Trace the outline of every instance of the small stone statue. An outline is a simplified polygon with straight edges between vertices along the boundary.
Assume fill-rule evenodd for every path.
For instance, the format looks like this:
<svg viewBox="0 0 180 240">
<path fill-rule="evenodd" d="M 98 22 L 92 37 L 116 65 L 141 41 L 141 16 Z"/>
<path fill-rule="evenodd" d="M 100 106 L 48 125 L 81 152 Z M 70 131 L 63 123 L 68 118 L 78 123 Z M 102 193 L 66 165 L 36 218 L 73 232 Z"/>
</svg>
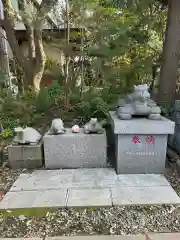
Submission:
<svg viewBox="0 0 180 240">
<path fill-rule="evenodd" d="M 15 136 L 13 140 L 13 144 L 26 144 L 35 145 L 39 142 L 41 138 L 41 134 L 35 129 L 30 127 L 27 127 L 23 129 L 22 127 L 18 127 L 14 129 L 14 132 Z"/>
<path fill-rule="evenodd" d="M 53 135 L 64 134 L 66 132 L 66 128 L 65 130 L 63 122 L 60 118 L 58 119 L 59 118 L 55 119 L 52 121 L 50 129 L 48 133 L 49 135 Z"/>
<path fill-rule="evenodd" d="M 102 127 L 100 123 L 98 122 L 97 118 L 91 118 L 89 122 L 85 124 L 84 128 L 84 132 L 85 134 L 89 134 L 93 133 L 102 134 L 104 132 Z"/>
<path fill-rule="evenodd" d="M 124 99 L 120 99 L 118 103 L 118 105 L 116 113 L 119 118 L 123 120 L 127 120 L 132 118 L 133 115 L 142 116 L 148 116 L 149 119 L 156 120 L 160 120 L 161 118 L 161 110 L 151 98 L 150 100 L 150 95 L 148 91 L 148 86 L 147 84 L 143 84 L 143 85 L 134 86 L 134 91 Z"/>
</svg>

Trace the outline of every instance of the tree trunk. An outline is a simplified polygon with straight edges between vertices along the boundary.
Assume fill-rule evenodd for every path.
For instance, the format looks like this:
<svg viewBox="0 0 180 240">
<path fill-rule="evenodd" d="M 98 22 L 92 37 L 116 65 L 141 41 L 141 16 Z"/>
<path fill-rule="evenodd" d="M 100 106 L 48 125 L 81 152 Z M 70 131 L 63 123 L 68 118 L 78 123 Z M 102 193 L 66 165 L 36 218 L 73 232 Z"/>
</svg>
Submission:
<svg viewBox="0 0 180 240">
<path fill-rule="evenodd" d="M 6 32 L 8 41 L 12 50 L 15 59 L 19 66 L 23 71 L 24 79 L 24 83 L 27 88 L 30 84 L 34 89 L 37 93 L 40 89 L 40 85 L 42 77 L 44 70 L 46 60 L 46 56 L 43 48 L 42 37 L 43 24 L 46 17 L 48 13 L 56 4 L 58 0 L 42 0 L 37 9 L 36 13 L 33 19 L 30 19 L 28 11 L 26 10 L 29 6 L 29 2 L 25 0 L 17 0 L 20 12 L 20 16 L 18 12 L 14 11 L 11 0 L 2 0 L 3 4 L 4 15 L 4 19 L 0 16 L 0 25 Z M 29 54 L 27 59 L 20 50 L 16 36 L 14 28 L 17 19 L 23 21 L 25 27 L 28 41 L 28 52 Z"/>
<path fill-rule="evenodd" d="M 170 106 L 174 105 L 176 90 L 176 83 L 178 76 L 178 68 L 180 56 L 180 30 L 179 32 L 180 26 L 180 0 L 169 0 L 168 11 L 167 23 L 166 28 L 165 39 L 163 47 L 162 66 L 161 65 L 160 80 L 158 98 L 158 103 L 160 104 L 164 102 Z"/>
<path fill-rule="evenodd" d="M 32 86 L 34 91 L 37 92 L 39 92 L 40 88 L 41 81 L 44 71 L 44 66 L 40 67 L 36 70 L 35 68 L 33 72 L 30 68 L 25 70 L 24 73 L 24 78 L 25 88 L 28 89 L 28 87 Z M 36 68 L 36 66 L 33 67 Z"/>
</svg>

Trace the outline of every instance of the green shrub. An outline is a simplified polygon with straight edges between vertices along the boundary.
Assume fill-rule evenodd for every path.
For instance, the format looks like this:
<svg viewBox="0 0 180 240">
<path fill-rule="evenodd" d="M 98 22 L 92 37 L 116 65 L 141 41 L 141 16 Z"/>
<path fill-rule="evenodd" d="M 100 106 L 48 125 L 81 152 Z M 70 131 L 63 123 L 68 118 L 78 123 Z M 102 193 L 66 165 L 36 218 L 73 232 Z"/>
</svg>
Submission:
<svg viewBox="0 0 180 240">
<path fill-rule="evenodd" d="M 52 85 L 47 88 L 49 99 L 51 100 L 52 104 L 57 105 L 59 105 L 61 102 L 62 104 L 62 102 L 64 98 L 64 92 L 58 81 L 54 81 Z"/>
<path fill-rule="evenodd" d="M 48 92 L 48 88 L 44 88 L 42 89 L 41 89 L 35 101 L 35 105 L 37 113 L 38 112 L 44 112 L 46 111 L 51 107 L 52 103 L 51 99 Z"/>
<path fill-rule="evenodd" d="M 76 105 L 75 109 L 78 115 L 84 118 L 84 120 L 88 120 L 91 117 L 98 117 L 99 119 L 103 119 L 107 117 L 108 115 L 109 108 L 107 103 L 101 98 L 100 97 L 96 97 L 94 98 L 89 100 L 83 101 L 80 103 Z"/>
</svg>

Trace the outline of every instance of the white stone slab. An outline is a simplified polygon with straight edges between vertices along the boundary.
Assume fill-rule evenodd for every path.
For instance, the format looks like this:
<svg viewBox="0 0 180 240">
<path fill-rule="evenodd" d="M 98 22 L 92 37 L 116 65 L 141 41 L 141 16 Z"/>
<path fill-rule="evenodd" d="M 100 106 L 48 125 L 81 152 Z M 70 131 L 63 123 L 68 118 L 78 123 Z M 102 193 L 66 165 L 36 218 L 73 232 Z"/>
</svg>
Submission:
<svg viewBox="0 0 180 240">
<path fill-rule="evenodd" d="M 180 204 L 180 199 L 176 193 L 171 186 L 157 186 L 155 187 L 119 187 L 113 188 L 111 189 L 112 193 L 113 206 L 114 205 L 149 205 L 170 204 Z"/>
<path fill-rule="evenodd" d="M 67 194 L 67 190 L 63 189 L 59 190 L 53 190 L 33 191 L 28 191 L 12 192 L 8 192 L 0 203 L 0 208 L 1 210 L 8 209 L 21 209 L 47 207 L 64 207 L 66 206 Z"/>
<path fill-rule="evenodd" d="M 68 188 L 72 186 L 72 182 L 74 171 L 75 170 L 56 170 L 52 171 L 46 170 L 38 170 L 40 171 L 36 171 L 31 174 L 21 174 L 11 188 L 10 191 L 21 191 L 38 190 L 55 189 Z"/>
<path fill-rule="evenodd" d="M 108 188 L 104 189 L 70 189 L 68 193 L 67 207 L 90 207 L 94 206 L 97 207 L 108 206 L 112 206 L 111 195 L 110 189 L 106 189 Z"/>
<path fill-rule="evenodd" d="M 98 169 L 92 168 L 94 169 L 81 169 L 49 170 L 37 170 L 30 174 L 21 174 L 9 191 L 22 191 L 37 190 L 50 189 L 73 188 L 92 188 L 111 187 L 115 187 L 116 182 L 118 178 L 114 170 L 109 168 L 105 169 L 106 168 L 96 168 Z"/>
<path fill-rule="evenodd" d="M 118 180 L 120 180 L 116 183 L 120 186 L 135 187 L 143 187 L 148 186 L 146 187 L 159 186 L 169 186 L 170 184 L 164 176 L 159 174 L 121 174 L 123 175 L 118 175 Z"/>
<path fill-rule="evenodd" d="M 96 177 L 96 187 L 99 188 L 107 188 L 116 186 L 118 179 L 118 177 L 114 169 L 104 169 L 103 171 L 99 172 L 99 173 Z"/>
<path fill-rule="evenodd" d="M 72 188 L 95 188 L 115 186 L 115 181 L 117 180 L 117 176 L 114 170 L 113 169 L 103 168 L 96 168 L 94 169 L 76 169 L 74 175 L 72 184 Z"/>
</svg>

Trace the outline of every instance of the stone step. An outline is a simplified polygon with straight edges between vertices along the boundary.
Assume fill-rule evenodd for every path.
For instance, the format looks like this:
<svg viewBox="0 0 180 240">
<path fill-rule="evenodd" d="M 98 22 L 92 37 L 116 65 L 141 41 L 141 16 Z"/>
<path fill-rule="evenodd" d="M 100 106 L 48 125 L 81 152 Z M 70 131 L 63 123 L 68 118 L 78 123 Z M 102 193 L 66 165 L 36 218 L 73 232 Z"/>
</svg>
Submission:
<svg viewBox="0 0 180 240">
<path fill-rule="evenodd" d="M 0 210 L 9 209 L 48 208 L 75 207 L 103 207 L 107 206 L 110 207 L 116 205 L 120 206 L 125 205 L 150 205 L 173 204 L 180 204 L 180 199 L 164 176 L 153 174 L 138 174 L 116 175 L 113 169 L 75 169 L 71 170 L 41 170 L 35 171 L 31 174 L 21 174 L 10 190 L 0 203 Z"/>
<path fill-rule="evenodd" d="M 168 186 L 170 185 L 163 175 L 157 174 L 133 174 L 117 175 L 113 169 L 109 168 L 102 168 L 96 169 L 82 169 L 48 170 L 37 170 L 30 174 L 21 174 L 17 180 L 13 185 L 9 191 L 23 191 L 36 190 L 55 189 L 59 189 L 63 188 L 67 189 L 76 188 L 108 188 L 106 187 L 115 188 L 116 186 L 125 187 L 143 187 L 164 186 Z"/>
</svg>

